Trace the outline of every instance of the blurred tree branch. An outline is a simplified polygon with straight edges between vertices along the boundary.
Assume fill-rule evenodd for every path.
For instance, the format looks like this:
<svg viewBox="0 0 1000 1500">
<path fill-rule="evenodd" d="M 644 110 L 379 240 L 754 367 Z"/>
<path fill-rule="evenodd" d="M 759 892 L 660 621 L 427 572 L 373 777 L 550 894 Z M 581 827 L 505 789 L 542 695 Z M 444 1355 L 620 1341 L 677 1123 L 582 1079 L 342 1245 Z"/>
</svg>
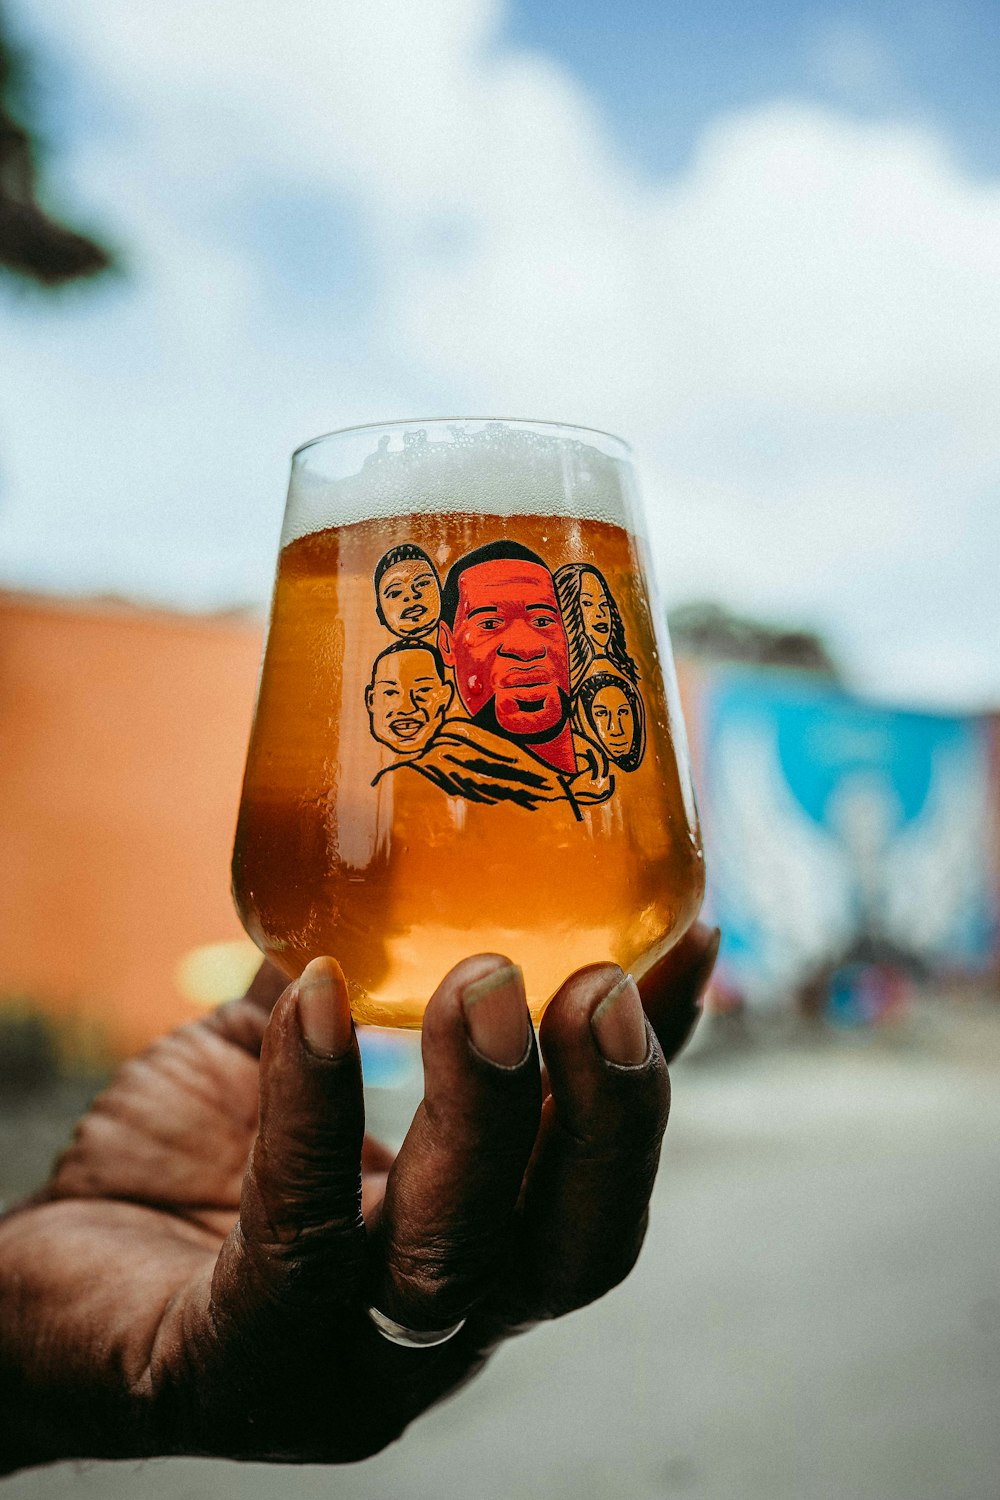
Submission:
<svg viewBox="0 0 1000 1500">
<path fill-rule="evenodd" d="M 3 14 L 0 10 L 0 267 L 43 286 L 53 287 L 107 270 L 113 261 L 108 251 L 90 238 L 61 223 L 40 205 L 39 142 L 28 101 L 28 66 L 22 53 L 11 44 Z"/>
</svg>

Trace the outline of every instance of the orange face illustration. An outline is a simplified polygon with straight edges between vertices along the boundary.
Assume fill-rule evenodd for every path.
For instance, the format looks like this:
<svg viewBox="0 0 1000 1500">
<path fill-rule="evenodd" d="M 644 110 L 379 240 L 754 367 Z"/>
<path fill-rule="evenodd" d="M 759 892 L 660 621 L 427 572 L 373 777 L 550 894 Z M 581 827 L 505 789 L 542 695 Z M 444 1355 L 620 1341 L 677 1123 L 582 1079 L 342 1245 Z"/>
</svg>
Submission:
<svg viewBox="0 0 1000 1500">
<path fill-rule="evenodd" d="M 380 618 L 389 630 L 400 637 L 417 637 L 427 634 L 436 627 L 439 612 L 440 592 L 437 574 L 427 558 L 422 555 L 406 556 L 390 562 L 377 578 L 376 588 Z"/>
<path fill-rule="evenodd" d="M 422 750 L 440 726 L 452 697 L 452 687 L 444 682 L 437 652 L 431 648 L 401 642 L 380 654 L 374 665 L 372 679 L 365 695 L 372 735 L 397 753 L 406 754 Z"/>
<path fill-rule="evenodd" d="M 542 744 L 554 740 L 567 723 L 569 708 L 568 646 L 551 573 L 543 563 L 517 557 L 497 557 L 467 566 L 458 578 L 458 594 L 453 626 L 442 620 L 439 637 L 441 656 L 454 669 L 457 689 L 466 710 L 474 720 L 494 719 L 497 731 L 534 746 L 544 755 Z"/>
</svg>

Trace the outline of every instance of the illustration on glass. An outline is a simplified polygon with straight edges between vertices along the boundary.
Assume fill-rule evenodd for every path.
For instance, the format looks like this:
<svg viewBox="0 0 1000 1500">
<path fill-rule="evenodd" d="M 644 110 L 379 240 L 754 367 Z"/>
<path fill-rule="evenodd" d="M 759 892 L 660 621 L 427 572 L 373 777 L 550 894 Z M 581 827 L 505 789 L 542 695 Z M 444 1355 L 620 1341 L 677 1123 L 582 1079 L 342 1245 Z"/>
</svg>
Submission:
<svg viewBox="0 0 1000 1500">
<path fill-rule="evenodd" d="M 634 771 L 642 761 L 645 745 L 645 711 L 619 608 L 602 573 L 591 564 L 573 563 L 552 571 L 538 554 L 515 541 L 501 540 L 477 548 L 455 561 L 442 583 L 429 556 L 409 542 L 391 549 L 379 560 L 374 576 L 376 614 L 394 640 L 376 657 L 365 696 L 371 735 L 397 757 L 372 780 L 405 771 L 419 773 L 450 795 L 481 803 L 512 802 L 530 810 L 552 801 L 565 800 L 578 820 L 585 806 L 606 802 L 614 793 L 617 773 Z"/>
</svg>

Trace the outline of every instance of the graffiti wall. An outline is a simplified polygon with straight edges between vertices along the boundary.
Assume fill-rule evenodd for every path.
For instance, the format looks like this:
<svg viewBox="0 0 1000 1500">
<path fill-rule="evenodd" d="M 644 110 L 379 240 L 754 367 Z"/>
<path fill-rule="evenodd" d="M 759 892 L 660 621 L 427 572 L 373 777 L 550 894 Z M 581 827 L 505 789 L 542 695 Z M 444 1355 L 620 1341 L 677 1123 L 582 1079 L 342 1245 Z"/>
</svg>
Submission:
<svg viewBox="0 0 1000 1500">
<path fill-rule="evenodd" d="M 712 911 L 723 932 L 721 981 L 752 1006 L 785 1006 L 822 976 L 832 1006 L 846 985 L 856 999 L 871 971 L 910 976 L 969 976 L 988 973 L 996 966 L 998 939 L 997 824 L 991 724 L 985 719 L 908 712 L 863 701 L 821 680 L 793 673 L 722 669 L 702 676 L 688 698 L 697 757 Z"/>
</svg>

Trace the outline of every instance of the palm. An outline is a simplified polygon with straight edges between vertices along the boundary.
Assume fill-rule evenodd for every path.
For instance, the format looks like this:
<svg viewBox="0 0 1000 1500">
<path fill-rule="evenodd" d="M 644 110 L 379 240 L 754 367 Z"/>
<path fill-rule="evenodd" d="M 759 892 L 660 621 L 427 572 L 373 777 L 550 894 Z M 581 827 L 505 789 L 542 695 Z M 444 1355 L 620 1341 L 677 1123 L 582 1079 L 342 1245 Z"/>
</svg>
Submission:
<svg viewBox="0 0 1000 1500">
<path fill-rule="evenodd" d="M 270 1005 L 285 985 L 283 977 L 266 965 L 255 983 L 251 997 L 159 1039 L 146 1053 L 126 1064 L 76 1128 L 72 1144 L 59 1161 L 49 1190 L 52 1198 L 109 1200 L 145 1208 L 149 1232 L 161 1240 L 187 1225 L 206 1230 L 206 1248 L 215 1252 L 237 1219 L 244 1176 L 259 1125 L 259 1054 Z M 370 1136 L 365 1138 L 362 1160 L 365 1215 L 373 1212 L 381 1199 L 394 1154 Z M 192 1239 L 187 1227 L 178 1236 L 188 1253 Z"/>
</svg>

